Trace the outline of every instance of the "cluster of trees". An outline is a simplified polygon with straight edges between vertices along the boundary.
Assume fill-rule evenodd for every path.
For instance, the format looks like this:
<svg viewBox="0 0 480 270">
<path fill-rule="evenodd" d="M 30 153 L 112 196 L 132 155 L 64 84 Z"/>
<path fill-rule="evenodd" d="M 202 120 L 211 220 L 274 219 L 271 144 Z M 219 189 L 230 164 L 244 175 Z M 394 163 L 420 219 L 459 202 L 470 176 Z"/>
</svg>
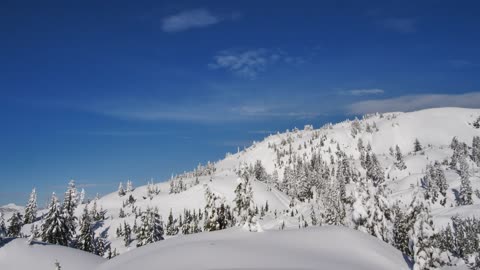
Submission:
<svg viewBox="0 0 480 270">
<path fill-rule="evenodd" d="M 70 180 L 69 184 L 62 203 L 60 203 L 54 192 L 53 193 L 45 215 L 37 217 L 37 198 L 35 189 L 33 189 L 28 202 L 23 216 L 18 212 L 14 213 L 9 220 L 9 226 L 5 229 L 5 222 L 0 217 L 0 236 L 2 235 L 2 231 L 6 231 L 3 234 L 12 237 L 17 237 L 24 236 L 21 231 L 22 227 L 27 224 L 32 224 L 29 242 L 35 239 L 39 239 L 44 242 L 77 248 L 103 256 L 108 254 L 108 258 L 114 256 L 110 249 L 110 245 L 106 239 L 106 235 L 95 237 L 94 233 L 92 229 L 95 223 L 104 219 L 106 212 L 102 210 L 98 211 L 95 199 L 91 211 L 88 210 L 87 204 L 79 221 L 75 215 L 75 209 L 85 200 L 85 192 L 78 193 L 73 180 Z M 33 223 L 41 219 L 40 229 Z M 79 229 L 77 234 L 77 227 Z"/>
<path fill-rule="evenodd" d="M 118 195 L 121 197 L 126 195 L 126 194 L 131 192 L 135 190 L 134 189 L 132 181 L 128 180 L 127 179 L 126 188 L 123 187 L 123 183 L 121 181 L 119 184 L 118 191 Z"/>
</svg>

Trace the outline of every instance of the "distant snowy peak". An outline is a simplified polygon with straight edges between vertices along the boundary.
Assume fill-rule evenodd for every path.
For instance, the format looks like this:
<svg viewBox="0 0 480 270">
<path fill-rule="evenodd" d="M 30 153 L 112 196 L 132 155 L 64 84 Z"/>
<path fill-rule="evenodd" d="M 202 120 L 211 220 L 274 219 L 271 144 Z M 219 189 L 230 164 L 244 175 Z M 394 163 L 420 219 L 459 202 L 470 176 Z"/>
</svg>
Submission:
<svg viewBox="0 0 480 270">
<path fill-rule="evenodd" d="M 8 204 L 3 206 L 0 206 L 0 213 L 7 213 L 16 212 L 20 212 L 24 210 L 24 208 L 23 206 L 19 206 L 13 203 Z"/>
</svg>

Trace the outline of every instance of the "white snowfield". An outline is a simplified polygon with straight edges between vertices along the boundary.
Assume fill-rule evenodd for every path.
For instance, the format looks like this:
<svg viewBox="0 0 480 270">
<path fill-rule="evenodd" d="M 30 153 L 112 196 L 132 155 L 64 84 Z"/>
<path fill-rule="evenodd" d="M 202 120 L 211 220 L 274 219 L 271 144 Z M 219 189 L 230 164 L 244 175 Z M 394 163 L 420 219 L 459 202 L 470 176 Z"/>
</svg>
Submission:
<svg viewBox="0 0 480 270">
<path fill-rule="evenodd" d="M 347 270 L 352 269 L 361 270 L 409 269 L 400 252 L 387 244 L 369 235 L 345 228 L 329 226 L 297 230 L 277 231 L 270 231 L 259 233 L 250 233 L 237 228 L 220 231 L 190 235 L 159 242 L 132 251 L 111 260 L 101 265 L 98 270 L 107 270 L 147 269 L 158 264 L 163 269 L 274 269 L 326 269 Z"/>
<path fill-rule="evenodd" d="M 57 260 L 61 265 L 62 269 L 69 270 L 81 270 L 94 269 L 101 263 L 107 261 L 104 258 L 79 250 L 62 246 L 46 244 L 41 242 L 33 242 L 31 246 L 27 243 L 27 239 L 21 238 L 15 239 L 5 239 L 3 243 L 0 242 L 0 270 L 54 270 L 55 268 L 54 264 Z"/>
<path fill-rule="evenodd" d="M 254 202 L 260 207 L 268 202 L 269 212 L 259 221 L 264 233 L 249 233 L 234 229 L 218 232 L 184 236 L 166 236 L 167 240 L 137 249 L 135 240 L 126 248 L 123 239 L 116 237 L 116 229 L 125 222 L 133 225 L 135 218 L 129 206 L 124 208 L 127 217 L 119 218 L 120 208 L 131 194 L 135 199 L 135 206 L 144 210 L 148 207 L 157 207 L 165 222 L 171 210 L 175 218 L 186 209 L 197 210 L 205 208 L 205 189 L 208 188 L 232 207 L 238 178 L 235 170 L 260 160 L 269 175 L 276 169 L 282 182 L 285 164 L 281 168 L 278 163 L 287 164 L 288 155 L 282 156 L 279 160 L 273 146 L 280 152 L 288 151 L 290 141 L 292 154 L 309 160 L 313 153 L 321 153 L 323 160 L 328 161 L 338 145 L 345 154 L 352 158 L 356 168 L 364 178 L 365 170 L 360 166 L 358 140 L 362 138 L 364 146 L 370 144 L 385 172 L 389 203 L 399 201 L 405 205 L 411 201 L 414 191 L 420 189 L 420 180 L 425 174 L 426 166 L 438 161 L 450 160 L 453 152 L 449 146 L 454 137 L 471 147 L 473 136 L 480 136 L 480 129 L 474 128 L 472 124 L 480 115 L 480 109 L 439 108 L 406 113 L 391 113 L 372 115 L 359 120 L 361 129 L 356 136 L 352 137 L 352 121 L 347 121 L 317 129 L 295 130 L 270 136 L 246 149 L 215 163 L 216 172 L 211 176 L 201 176 L 196 186 L 194 176 L 182 179 L 189 189 L 176 194 L 169 194 L 169 182 L 156 183 L 161 192 L 149 199 L 146 186 L 141 186 L 121 197 L 116 191 L 98 199 L 97 206 L 107 211 L 106 220 L 96 226 L 95 231 L 97 235 L 107 233 L 112 248 L 122 255 L 101 265 L 99 269 L 145 269 L 150 263 L 164 269 L 404 269 L 407 265 L 398 251 L 368 235 L 344 228 L 326 227 L 296 230 L 299 226 L 298 217 L 302 215 L 309 220 L 312 202 L 297 202 L 295 209 L 299 213 L 292 217 L 284 211 L 289 209 L 290 197 L 260 181 L 253 181 Z M 473 205 L 457 206 L 456 195 L 460 186 L 460 175 L 454 170 L 442 165 L 449 186 L 445 207 L 438 202 L 432 205 L 432 216 L 437 230 L 448 223 L 451 217 L 457 215 L 464 217 L 473 216 L 480 217 L 480 199 L 473 194 Z M 0 270 L 21 268 L 5 268 L 12 258 L 22 261 L 23 256 L 10 246 L 25 240 L 16 240 L 0 249 Z M 469 159 L 470 179 L 473 191 L 480 189 L 480 168 Z M 394 164 L 395 158 L 388 152 L 397 145 L 401 148 L 407 168 L 400 171 Z M 46 253 L 50 246 L 20 247 L 32 253 Z M 423 148 L 421 152 L 414 153 L 413 147 L 415 139 L 419 140 Z M 29 235 L 31 224 L 23 226 L 22 233 Z M 32 269 L 52 269 L 55 256 L 51 256 L 49 267 Z M 77 216 L 81 215 L 84 205 L 80 205 L 76 211 Z M 248 254 L 247 259 L 240 259 L 239 253 Z M 372 132 L 367 131 L 367 126 L 377 126 Z M 286 226 L 286 231 L 278 231 L 282 223 Z M 351 192 L 353 184 L 348 184 L 346 192 Z M 67 259 L 62 270 L 78 269 L 66 267 Z M 7 220 L 10 212 L 4 216 Z M 36 225 L 40 228 L 41 220 Z M 142 184 L 135 180 L 136 185 Z"/>
<path fill-rule="evenodd" d="M 108 261 L 81 251 L 65 247 L 59 246 L 36 244 L 29 246 L 24 239 L 17 239 L 10 242 L 0 249 L 0 269 L 5 270 L 51 270 L 55 268 L 53 264 L 57 259 L 64 270 L 130 270 L 153 269 L 194 269 L 198 270 L 207 269 L 271 269 L 296 270 L 300 269 L 335 270 L 362 270 L 409 269 L 408 265 L 400 252 L 389 245 L 369 235 L 346 228 L 328 226 L 296 230 L 276 231 L 269 231 L 261 233 L 252 233 L 236 228 L 220 231 L 182 236 L 162 241 L 139 248 L 114 258 Z"/>
</svg>

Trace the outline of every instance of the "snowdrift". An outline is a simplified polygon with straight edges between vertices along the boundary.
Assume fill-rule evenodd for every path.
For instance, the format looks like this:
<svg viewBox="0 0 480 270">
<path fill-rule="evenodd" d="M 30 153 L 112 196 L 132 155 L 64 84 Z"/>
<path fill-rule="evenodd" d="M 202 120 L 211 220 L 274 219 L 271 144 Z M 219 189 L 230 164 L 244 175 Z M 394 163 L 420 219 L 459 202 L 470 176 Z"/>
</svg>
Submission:
<svg viewBox="0 0 480 270">
<path fill-rule="evenodd" d="M 221 231 L 184 236 L 162 241 L 133 250 L 100 265 L 97 270 L 153 269 L 154 266 L 163 269 L 274 269 L 359 270 L 409 269 L 401 253 L 387 244 L 367 234 L 341 227 L 327 226 L 297 230 L 275 231 L 269 231 L 261 233 L 252 233 L 236 228 Z"/>
<path fill-rule="evenodd" d="M 79 270 L 94 269 L 101 263 L 105 261 L 105 259 L 95 255 L 75 249 L 56 245 L 51 245 L 39 242 L 34 242 L 30 246 L 25 238 L 19 238 L 17 239 L 5 239 L 0 242 L 0 270 L 52 270 L 56 268 L 54 264 L 57 260 L 63 269 L 68 270 Z"/>
</svg>

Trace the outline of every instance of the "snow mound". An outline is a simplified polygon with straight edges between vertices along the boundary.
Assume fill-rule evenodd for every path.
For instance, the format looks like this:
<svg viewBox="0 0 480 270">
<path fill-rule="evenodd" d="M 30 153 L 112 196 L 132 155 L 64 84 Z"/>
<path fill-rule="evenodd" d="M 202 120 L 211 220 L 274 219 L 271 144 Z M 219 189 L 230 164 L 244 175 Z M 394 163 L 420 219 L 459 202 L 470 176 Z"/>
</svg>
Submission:
<svg viewBox="0 0 480 270">
<path fill-rule="evenodd" d="M 136 249 L 108 261 L 99 266 L 98 270 L 148 269 L 154 266 L 165 269 L 298 269 L 359 270 L 409 269 L 408 265 L 400 252 L 387 244 L 369 235 L 343 227 L 326 226 L 297 230 L 275 231 L 268 231 L 260 233 L 250 233 L 237 228 L 214 232 L 197 234 L 174 238 Z"/>
<path fill-rule="evenodd" d="M 51 245 L 39 242 L 35 242 L 31 245 L 28 244 L 26 239 L 22 238 L 16 239 L 4 239 L 0 244 L 0 269 L 5 270 L 21 270 L 25 269 L 46 270 L 50 270 L 55 269 L 54 263 L 58 261 L 63 269 L 74 270 L 78 270 L 93 269 L 101 263 L 105 261 L 105 259 L 95 255 L 75 249 L 56 245 Z"/>
</svg>

